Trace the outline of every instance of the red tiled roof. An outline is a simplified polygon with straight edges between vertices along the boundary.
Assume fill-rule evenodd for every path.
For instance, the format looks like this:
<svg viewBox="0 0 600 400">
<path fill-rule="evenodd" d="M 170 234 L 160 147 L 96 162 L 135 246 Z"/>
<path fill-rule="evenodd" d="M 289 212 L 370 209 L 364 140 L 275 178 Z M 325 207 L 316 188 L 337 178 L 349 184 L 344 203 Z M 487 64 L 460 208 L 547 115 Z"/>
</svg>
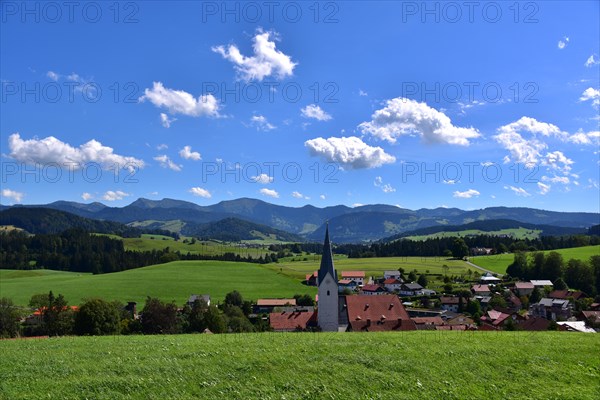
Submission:
<svg viewBox="0 0 600 400">
<path fill-rule="evenodd" d="M 312 311 L 308 312 L 292 312 L 270 313 L 270 324 L 273 329 L 277 331 L 278 330 L 292 331 L 298 328 L 302 329 L 306 329 L 309 322 L 316 322 L 316 312 Z"/>
<path fill-rule="evenodd" d="M 375 291 L 379 291 L 383 290 L 379 285 L 373 284 L 367 284 L 369 285 L 364 285 L 362 288 L 363 291 L 367 291 L 371 292 Z"/>
<path fill-rule="evenodd" d="M 353 331 L 378 331 L 401 330 L 416 330 L 415 323 L 409 318 L 408 314 L 400 302 L 399 297 L 392 295 L 370 296 L 352 295 L 354 296 L 346 296 L 346 302 L 349 322 Z"/>
<path fill-rule="evenodd" d="M 435 329 L 438 330 L 456 330 L 463 331 L 467 329 L 466 325 L 444 325 L 440 326 L 435 326 Z"/>
<path fill-rule="evenodd" d="M 342 285 L 346 285 L 354 283 L 354 281 L 347 279 L 342 279 L 341 281 L 340 279 L 338 283 Z"/>
<path fill-rule="evenodd" d="M 523 330 L 528 331 L 544 331 L 548 330 L 549 322 L 547 319 L 536 317 L 531 317 L 519 325 Z"/>
<path fill-rule="evenodd" d="M 257 306 L 284 306 L 288 305 L 295 306 L 296 304 L 296 299 L 291 298 L 293 299 L 258 299 L 257 302 Z"/>
<path fill-rule="evenodd" d="M 308 281 L 312 278 L 318 278 L 318 271 L 315 271 L 311 274 L 309 274 L 305 275 L 305 280 Z"/>
<path fill-rule="evenodd" d="M 33 315 L 41 315 L 43 311 L 44 311 L 48 308 L 46 307 L 42 307 L 34 312 Z M 74 311 L 74 312 L 78 311 L 79 307 L 77 306 L 66 306 L 72 310 L 70 311 Z M 62 309 L 65 310 L 65 308 Z"/>
<path fill-rule="evenodd" d="M 459 297 L 442 297 L 440 298 L 441 304 L 459 304 L 460 300 L 459 301 Z"/>
<path fill-rule="evenodd" d="M 363 271 L 343 271 L 342 270 L 341 275 L 343 278 L 364 278 L 365 276 L 365 272 Z"/>
<path fill-rule="evenodd" d="M 388 284 L 401 284 L 402 282 L 395 278 L 387 278 L 383 283 L 387 285 Z"/>
<path fill-rule="evenodd" d="M 590 318 L 594 319 L 594 318 L 598 321 L 600 321 L 600 311 L 582 311 L 582 313 L 585 319 L 590 319 Z"/>
<path fill-rule="evenodd" d="M 555 290 L 551 292 L 550 292 L 548 296 L 549 298 L 558 299 L 566 299 L 570 297 L 571 297 L 576 300 L 584 296 L 583 292 L 579 291 L 565 290 Z"/>
<path fill-rule="evenodd" d="M 534 287 L 533 283 L 529 282 L 517 282 L 516 281 L 515 286 L 517 289 L 534 289 Z"/>
<path fill-rule="evenodd" d="M 490 292 L 489 286 L 484 284 L 476 284 L 478 285 L 473 285 L 472 290 L 472 291 L 477 292 Z"/>
</svg>

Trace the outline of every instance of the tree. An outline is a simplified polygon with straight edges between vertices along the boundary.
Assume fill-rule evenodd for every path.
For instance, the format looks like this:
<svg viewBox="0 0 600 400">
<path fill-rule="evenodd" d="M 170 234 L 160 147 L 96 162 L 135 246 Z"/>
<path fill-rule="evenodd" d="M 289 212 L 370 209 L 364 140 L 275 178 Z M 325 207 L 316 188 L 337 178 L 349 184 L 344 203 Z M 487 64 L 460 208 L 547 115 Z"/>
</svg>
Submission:
<svg viewBox="0 0 600 400">
<path fill-rule="evenodd" d="M 296 304 L 299 306 L 315 306 L 313 297 L 307 294 L 302 295 L 298 294 L 294 295 L 294 299 L 296 299 Z"/>
<path fill-rule="evenodd" d="M 414 271 L 411 271 L 408 275 L 408 279 L 410 282 L 414 282 L 417 278 L 417 277 Z"/>
<path fill-rule="evenodd" d="M 453 257 L 456 259 L 462 259 L 468 256 L 469 249 L 465 242 L 462 238 L 457 237 L 453 240 L 451 249 Z"/>
<path fill-rule="evenodd" d="M 567 290 L 568 288 L 567 284 L 565 282 L 562 278 L 557 278 L 559 279 L 554 280 L 553 284 L 555 290 Z"/>
<path fill-rule="evenodd" d="M 143 332 L 147 334 L 170 334 L 177 333 L 177 306 L 173 303 L 163 303 L 160 299 L 148 297 L 145 305 L 142 311 L 141 319 Z"/>
<path fill-rule="evenodd" d="M 5 338 L 14 337 L 18 336 L 20 328 L 20 314 L 18 310 L 14 305 L 11 299 L 2 297 L 0 300 L 0 338 Z"/>
<path fill-rule="evenodd" d="M 497 295 L 493 295 L 491 300 L 489 301 L 488 306 L 490 308 L 495 309 L 496 307 L 505 308 L 507 304 L 506 305 L 506 300 L 501 296 Z"/>
<path fill-rule="evenodd" d="M 567 267 L 564 274 L 564 279 L 569 287 L 578 289 L 588 294 L 595 295 L 594 275 L 590 265 L 580 260 L 574 259 L 570 259 L 567 264 Z"/>
<path fill-rule="evenodd" d="M 45 294 L 35 294 L 31 297 L 29 302 L 29 306 L 36 309 L 36 310 L 40 310 L 49 306 L 48 301 L 48 295 L 47 293 Z"/>
<path fill-rule="evenodd" d="M 554 281 L 560 277 L 561 277 L 563 268 L 564 266 L 564 262 L 561 254 L 553 251 L 548 254 L 545 259 L 543 273 L 544 271 L 544 278 Z"/>
<path fill-rule="evenodd" d="M 120 331 L 120 323 L 121 317 L 120 308 L 114 303 L 110 303 L 102 299 L 91 299 L 81 305 L 75 317 L 74 330 L 79 335 L 105 335 L 118 334 Z"/>
<path fill-rule="evenodd" d="M 466 311 L 473 316 L 476 314 L 481 314 L 481 306 L 478 300 L 469 300 L 467 304 L 467 306 Z"/>
<path fill-rule="evenodd" d="M 421 274 L 418 279 L 417 283 L 423 287 L 424 288 L 426 288 L 428 284 L 428 280 L 425 274 Z"/>
<path fill-rule="evenodd" d="M 61 293 L 56 298 L 51 290 L 48 295 L 48 307 L 42 310 L 43 320 L 47 334 L 50 336 L 60 336 L 70 334 L 73 328 L 73 311 L 68 305 L 67 301 Z"/>
<path fill-rule="evenodd" d="M 600 295 L 600 255 L 595 255 L 590 258 L 590 265 L 593 270 L 593 274 L 594 276 L 596 293 Z"/>
<path fill-rule="evenodd" d="M 241 307 L 243 304 L 243 298 L 241 294 L 238 291 L 234 290 L 234 291 L 227 293 L 225 297 L 224 304 L 234 306 Z"/>
<path fill-rule="evenodd" d="M 527 275 L 527 258 L 525 254 L 526 253 L 518 252 L 514 254 L 513 263 L 508 266 L 506 272 L 512 277 L 520 278 L 524 279 Z"/>
<path fill-rule="evenodd" d="M 214 333 L 222 333 L 226 332 L 227 326 L 220 310 L 214 305 L 210 305 L 207 309 L 204 315 L 204 321 L 207 329 Z"/>
<path fill-rule="evenodd" d="M 541 300 L 542 296 L 542 295 L 538 287 L 535 287 L 529 297 L 529 304 L 533 304 L 537 303 Z"/>
</svg>

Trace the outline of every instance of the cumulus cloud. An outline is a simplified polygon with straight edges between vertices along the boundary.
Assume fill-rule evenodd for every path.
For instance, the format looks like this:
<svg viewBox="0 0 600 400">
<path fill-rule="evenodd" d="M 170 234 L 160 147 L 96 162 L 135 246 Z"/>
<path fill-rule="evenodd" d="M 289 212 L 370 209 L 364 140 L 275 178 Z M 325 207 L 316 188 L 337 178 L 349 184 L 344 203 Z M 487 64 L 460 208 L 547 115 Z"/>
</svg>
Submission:
<svg viewBox="0 0 600 400">
<path fill-rule="evenodd" d="M 10 199 L 15 203 L 20 203 L 24 197 L 24 193 L 16 191 L 9 189 L 2 189 L 1 193 L 2 197 L 4 197 Z"/>
<path fill-rule="evenodd" d="M 374 186 L 379 187 L 380 187 L 383 192 L 386 193 L 391 193 L 396 191 L 395 187 L 394 189 L 390 184 L 384 184 L 381 176 L 377 176 L 374 181 Z"/>
<path fill-rule="evenodd" d="M 160 117 L 161 123 L 164 128 L 170 128 L 171 124 L 177 120 L 176 118 L 169 118 L 169 116 L 168 115 L 164 113 L 160 113 Z"/>
<path fill-rule="evenodd" d="M 201 197 L 204 198 L 210 198 L 212 197 L 211 193 L 207 190 L 203 188 L 199 187 L 193 187 L 189 189 L 189 192 L 195 196 Z"/>
<path fill-rule="evenodd" d="M 567 176 L 555 176 L 551 177 L 547 176 L 542 176 L 541 180 L 547 182 L 565 184 L 563 185 L 568 185 L 570 182 L 570 178 Z"/>
<path fill-rule="evenodd" d="M 558 49 L 562 50 L 563 49 L 566 47 L 569 42 L 570 38 L 565 36 L 560 40 L 558 41 L 557 45 Z"/>
<path fill-rule="evenodd" d="M 313 156 L 319 156 L 329 162 L 338 163 L 349 169 L 354 169 L 373 168 L 392 163 L 396 161 L 395 157 L 386 153 L 381 147 L 373 147 L 366 144 L 359 137 L 333 137 L 326 139 L 319 137 L 305 142 L 305 145 Z"/>
<path fill-rule="evenodd" d="M 57 73 L 52 71 L 48 71 L 46 75 L 49 78 L 54 81 L 58 81 L 60 77 Z"/>
<path fill-rule="evenodd" d="M 301 113 L 304 118 L 310 118 L 315 119 L 319 121 L 327 121 L 332 119 L 331 115 L 330 115 L 323 110 L 317 104 L 311 104 L 301 109 Z"/>
<path fill-rule="evenodd" d="M 600 63 L 600 61 L 595 54 L 591 54 L 584 64 L 585 67 L 591 67 L 595 65 L 599 65 Z"/>
<path fill-rule="evenodd" d="M 201 160 L 201 156 L 199 152 L 192 151 L 191 146 L 187 145 L 180 150 L 179 154 L 181 158 L 188 160 L 192 160 L 196 161 Z"/>
<path fill-rule="evenodd" d="M 510 186 L 504 186 L 504 189 L 513 191 L 517 196 L 528 197 L 532 195 L 529 193 L 524 189 L 520 187 Z"/>
<path fill-rule="evenodd" d="M 405 135 L 419 135 L 425 143 L 440 143 L 467 146 L 471 144 L 469 140 L 481 136 L 475 128 L 466 128 L 454 126 L 448 116 L 424 103 L 404 98 L 395 98 L 386 102 L 386 107 L 374 112 L 371 121 L 361 123 L 358 128 L 363 132 L 394 144 L 398 137 Z"/>
<path fill-rule="evenodd" d="M 579 100 L 583 102 L 583 101 L 587 101 L 592 100 L 592 106 L 596 106 L 600 105 L 600 90 L 590 87 L 589 86 L 582 94 Z"/>
<path fill-rule="evenodd" d="M 274 178 L 264 173 L 259 174 L 261 175 L 255 176 L 254 176 L 251 178 L 254 182 L 262 184 L 268 184 L 273 182 Z"/>
<path fill-rule="evenodd" d="M 156 146 L 156 149 L 160 151 L 160 150 L 164 150 L 168 149 L 169 146 L 168 145 L 163 143 L 164 144 L 160 144 Z"/>
<path fill-rule="evenodd" d="M 93 198 L 94 196 L 91 194 L 87 192 L 83 192 L 85 193 L 82 193 L 81 198 L 85 201 L 87 201 Z"/>
<path fill-rule="evenodd" d="M 322 200 L 325 200 L 326 198 L 327 197 L 323 194 L 322 194 L 318 197 Z"/>
<path fill-rule="evenodd" d="M 308 200 L 311 198 L 307 196 L 306 196 L 301 193 L 297 191 L 293 191 L 295 192 L 292 192 L 292 197 L 299 199 L 304 199 Z"/>
<path fill-rule="evenodd" d="M 263 188 L 264 189 L 260 189 L 259 193 L 265 196 L 271 197 L 274 198 L 279 198 L 279 193 L 276 191 L 271 189 Z"/>
<path fill-rule="evenodd" d="M 368 95 L 368 93 L 367 92 L 362 90 L 363 89 L 359 89 L 359 96 L 363 97 L 367 97 Z"/>
<path fill-rule="evenodd" d="M 131 194 L 118 190 L 116 191 L 108 191 L 101 197 L 106 201 L 114 201 L 121 200 L 126 197 L 131 196 Z"/>
<path fill-rule="evenodd" d="M 257 130 L 262 131 L 268 131 L 272 130 L 276 128 L 277 127 L 268 122 L 267 118 L 261 115 L 255 115 L 251 117 L 250 122 L 250 126 L 254 126 Z"/>
<path fill-rule="evenodd" d="M 462 192 L 458 191 L 453 192 L 453 197 L 458 198 L 463 198 L 468 199 L 474 197 L 478 197 L 480 194 L 480 192 L 474 189 L 469 189 L 467 190 Z"/>
<path fill-rule="evenodd" d="M 537 182 L 537 185 L 540 191 L 538 192 L 542 195 L 543 195 L 547 194 L 550 190 L 551 186 L 543 183 L 541 182 Z"/>
<path fill-rule="evenodd" d="M 219 104 L 216 98 L 211 94 L 201 95 L 197 98 L 190 94 L 184 91 L 165 88 L 161 82 L 153 82 L 153 88 L 146 88 L 143 95 L 138 99 L 140 102 L 149 101 L 157 107 L 167 109 L 170 114 L 180 114 L 193 117 L 198 117 L 202 116 L 215 117 L 219 117 Z"/>
<path fill-rule="evenodd" d="M 550 152 L 546 154 L 542 162 L 542 164 L 549 167 L 550 169 L 559 171 L 565 174 L 571 170 L 571 166 L 574 162 L 574 161 L 565 156 L 561 151 L 553 151 L 555 152 Z"/>
<path fill-rule="evenodd" d="M 239 79 L 247 81 L 256 80 L 261 81 L 266 77 L 273 76 L 280 79 L 293 75 L 293 70 L 297 64 L 291 60 L 291 57 L 276 49 L 276 45 L 275 40 L 279 40 L 276 32 L 263 32 L 259 29 L 253 40 L 253 56 L 243 56 L 237 46 L 233 45 L 212 47 L 212 51 L 219 54 L 225 59 L 233 63 L 238 75 Z"/>
<path fill-rule="evenodd" d="M 159 162 L 159 165 L 163 168 L 168 168 L 172 170 L 177 172 L 181 171 L 182 167 L 181 165 L 178 165 L 173 162 L 167 155 L 160 155 L 155 157 L 154 156 L 154 160 Z"/>
<path fill-rule="evenodd" d="M 62 167 L 78 169 L 83 167 L 87 163 L 96 163 L 105 169 L 114 169 L 116 165 L 120 169 L 132 169 L 144 167 L 144 162 L 137 158 L 115 154 L 113 148 L 108 147 L 95 140 L 91 140 L 83 144 L 76 148 L 52 136 L 41 139 L 36 138 L 27 140 L 23 140 L 17 132 L 9 136 L 8 143 L 10 151 L 10 157 L 22 162 L 41 165 L 56 164 Z"/>
</svg>

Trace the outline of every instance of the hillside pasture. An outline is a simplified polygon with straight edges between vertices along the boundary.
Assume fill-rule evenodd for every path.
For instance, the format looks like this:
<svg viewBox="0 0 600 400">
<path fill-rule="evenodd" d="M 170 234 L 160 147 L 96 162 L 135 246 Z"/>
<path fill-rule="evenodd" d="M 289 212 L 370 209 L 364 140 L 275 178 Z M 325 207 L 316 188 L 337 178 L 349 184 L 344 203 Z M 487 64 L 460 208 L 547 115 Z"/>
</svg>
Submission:
<svg viewBox="0 0 600 400">
<path fill-rule="evenodd" d="M 453 237 L 461 237 L 485 235 L 490 236 L 505 236 L 520 240 L 527 239 L 535 239 L 539 238 L 542 232 L 541 230 L 532 230 L 524 228 L 513 228 L 509 229 L 502 229 L 494 231 L 486 231 L 474 229 L 450 232 L 442 231 L 436 233 L 425 235 L 408 236 L 403 239 L 407 239 L 417 241 L 423 241 L 430 239 Z"/>
</svg>

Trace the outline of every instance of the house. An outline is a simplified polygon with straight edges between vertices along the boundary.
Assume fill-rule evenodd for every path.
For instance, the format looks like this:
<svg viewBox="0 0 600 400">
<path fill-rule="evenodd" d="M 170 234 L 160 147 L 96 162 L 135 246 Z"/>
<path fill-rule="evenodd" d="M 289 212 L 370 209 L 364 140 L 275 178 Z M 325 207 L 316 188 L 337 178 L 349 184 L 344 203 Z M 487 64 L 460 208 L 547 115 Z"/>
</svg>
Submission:
<svg viewBox="0 0 600 400">
<path fill-rule="evenodd" d="M 580 291 L 566 290 L 554 290 L 548 294 L 549 299 L 550 298 L 557 299 L 566 299 L 573 298 L 573 300 L 578 300 L 585 297 L 584 293 Z"/>
<path fill-rule="evenodd" d="M 396 278 L 388 278 L 384 280 L 383 284 L 385 289 L 389 292 L 399 292 L 403 283 L 403 281 Z"/>
<path fill-rule="evenodd" d="M 447 319 L 445 322 L 446 325 L 451 326 L 460 326 L 460 325 L 464 326 L 468 328 L 472 328 L 475 327 L 475 322 L 472 318 L 468 317 L 463 314 L 459 314 L 451 318 Z"/>
<path fill-rule="evenodd" d="M 400 289 L 399 294 L 403 296 L 414 296 L 421 295 L 422 293 L 423 287 L 417 283 L 405 283 L 401 285 Z"/>
<path fill-rule="evenodd" d="M 522 303 L 520 299 L 512 292 L 508 291 L 508 298 L 506 299 L 507 305 L 507 307 L 513 311 L 519 311 L 522 307 Z"/>
<path fill-rule="evenodd" d="M 564 328 L 568 331 L 572 332 L 595 333 L 597 332 L 592 328 L 588 327 L 584 321 L 563 321 L 561 322 L 557 322 L 558 325 Z"/>
<path fill-rule="evenodd" d="M 549 329 L 550 321 L 546 319 L 541 317 L 530 316 L 518 324 L 520 329 L 526 331 L 545 331 Z"/>
<path fill-rule="evenodd" d="M 211 298 L 210 300 L 210 295 L 206 294 L 200 295 L 193 294 L 188 298 L 187 303 L 192 308 L 196 300 L 201 300 L 205 302 L 208 307 L 210 304 Z"/>
<path fill-rule="evenodd" d="M 475 296 L 490 296 L 491 292 L 488 285 L 482 284 L 477 284 L 472 286 L 471 290 Z"/>
<path fill-rule="evenodd" d="M 493 249 L 492 248 L 488 248 L 476 247 L 475 248 L 471 248 L 470 251 L 471 255 L 475 256 L 482 255 L 488 255 L 492 253 Z"/>
<path fill-rule="evenodd" d="M 440 299 L 441 305 L 441 309 L 444 310 L 454 312 L 459 312 L 459 307 L 460 299 L 461 298 L 452 296 L 453 297 L 448 297 L 442 296 Z M 463 306 L 466 306 L 467 302 L 463 300 Z"/>
<path fill-rule="evenodd" d="M 341 274 L 341 278 L 351 280 L 357 283 L 357 285 L 362 286 L 364 283 L 365 276 L 365 272 L 363 271 L 342 271 Z"/>
<path fill-rule="evenodd" d="M 316 327 L 317 323 L 317 315 L 315 311 L 294 311 L 290 312 L 284 311 L 285 312 L 269 313 L 269 322 L 273 331 L 282 332 L 305 331 L 307 328 Z"/>
<path fill-rule="evenodd" d="M 530 281 L 534 286 L 535 287 L 542 289 L 545 287 L 553 287 L 553 283 L 549 280 L 530 280 Z"/>
<path fill-rule="evenodd" d="M 384 272 L 384 279 L 392 279 L 390 278 L 396 279 L 402 281 L 401 274 L 398 270 L 387 270 L 385 271 Z"/>
<path fill-rule="evenodd" d="M 438 317 L 416 317 L 411 319 L 415 324 L 417 330 L 434 330 L 436 326 L 440 326 L 444 325 L 444 321 L 441 317 L 437 316 Z"/>
<path fill-rule="evenodd" d="M 571 309 L 569 300 L 560 299 L 542 298 L 539 303 L 532 304 L 529 309 L 530 315 L 545 318 L 551 320 L 564 320 L 571 317 Z"/>
<path fill-rule="evenodd" d="M 581 319 L 582 319 L 589 325 L 587 326 L 596 327 L 600 327 L 600 311 L 582 311 L 580 315 Z"/>
<path fill-rule="evenodd" d="M 309 274 L 305 275 L 305 281 L 306 285 L 311 286 L 317 286 L 318 276 L 318 271 L 315 271 L 311 274 Z"/>
<path fill-rule="evenodd" d="M 528 296 L 533 292 L 534 288 L 534 287 L 533 283 L 529 282 L 516 282 L 515 285 L 515 291 L 518 296 Z"/>
<path fill-rule="evenodd" d="M 494 327 L 500 327 L 504 325 L 512 315 L 495 310 L 488 310 L 480 319 L 482 323 L 489 324 Z"/>
<path fill-rule="evenodd" d="M 296 306 L 296 299 L 292 298 L 291 299 L 258 299 L 253 311 L 257 314 L 261 314 L 270 313 L 277 307 L 285 307 Z"/>
<path fill-rule="evenodd" d="M 481 276 L 480 281 L 481 284 L 495 284 L 501 282 L 501 279 L 498 278 L 494 276 L 490 273 L 489 272 Z"/>
<path fill-rule="evenodd" d="M 343 293 L 346 289 L 353 291 L 358 287 L 358 284 L 354 281 L 347 279 L 343 279 L 338 281 L 338 291 L 339 293 Z"/>
<path fill-rule="evenodd" d="M 491 296 L 475 296 L 474 299 L 478 301 L 480 304 L 482 310 L 488 309 L 487 308 L 492 298 Z"/>
<path fill-rule="evenodd" d="M 362 294 L 365 295 L 370 296 L 377 295 L 381 295 L 385 294 L 385 289 L 378 285 L 372 284 L 368 284 L 370 285 L 364 285 L 361 289 Z"/>
<path fill-rule="evenodd" d="M 345 296 L 348 325 L 348 330 L 357 332 L 374 331 L 396 331 L 415 330 L 416 326 L 400 302 L 398 296 L 385 294 L 378 296 L 371 296 L 357 295 Z"/>
</svg>

